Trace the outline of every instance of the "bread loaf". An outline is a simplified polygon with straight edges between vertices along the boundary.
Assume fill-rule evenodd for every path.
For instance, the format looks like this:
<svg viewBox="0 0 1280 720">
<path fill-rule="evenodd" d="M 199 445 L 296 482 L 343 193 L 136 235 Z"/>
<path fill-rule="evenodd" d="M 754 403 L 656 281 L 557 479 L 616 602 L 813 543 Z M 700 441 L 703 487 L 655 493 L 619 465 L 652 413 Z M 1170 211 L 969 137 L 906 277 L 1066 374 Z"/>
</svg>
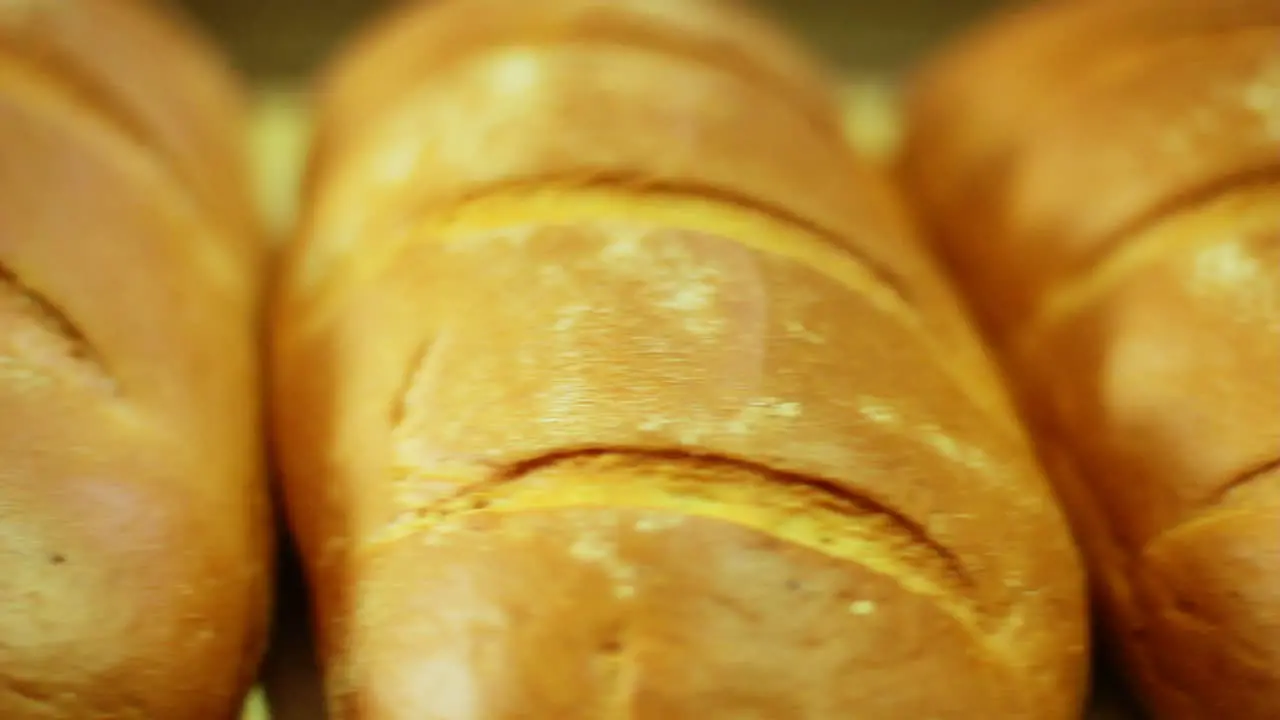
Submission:
<svg viewBox="0 0 1280 720">
<path fill-rule="evenodd" d="M 732 5 L 700 0 L 513 3 L 460 0 L 412 5 L 359 40 L 326 77 L 301 236 L 288 249 L 273 318 L 275 421 L 290 517 L 310 574 L 331 709 L 337 718 L 790 719 L 1077 718 L 1087 657 L 1082 575 L 1065 524 L 984 350 L 885 183 L 848 153 L 836 104 L 811 63 L 774 29 Z"/>
<path fill-rule="evenodd" d="M 1102 608 L 1135 680 L 1158 718 L 1280 718 L 1280 273 L 1280 4 L 1267 0 L 1127 0 L 1047 3 L 1006 15 L 943 53 L 920 76 L 911 105 L 903 175 L 936 226 L 939 252 L 949 263 L 1020 389 L 1037 438 L 1089 556 Z"/>
<path fill-rule="evenodd" d="M 52 719 L 226 720 L 236 714 L 263 645 L 271 567 L 270 516 L 263 479 L 257 360 L 260 260 L 237 153 L 238 91 L 209 49 L 177 20 L 126 0 L 0 2 L 0 716 L 7 720 Z"/>
</svg>

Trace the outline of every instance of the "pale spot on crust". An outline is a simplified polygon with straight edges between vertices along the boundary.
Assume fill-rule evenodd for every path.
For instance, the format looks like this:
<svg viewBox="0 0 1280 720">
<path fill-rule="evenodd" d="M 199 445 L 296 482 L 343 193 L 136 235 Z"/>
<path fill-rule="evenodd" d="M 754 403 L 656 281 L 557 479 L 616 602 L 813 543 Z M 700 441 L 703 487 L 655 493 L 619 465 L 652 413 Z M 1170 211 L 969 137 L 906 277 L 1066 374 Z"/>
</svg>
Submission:
<svg viewBox="0 0 1280 720">
<path fill-rule="evenodd" d="M 787 333 L 792 337 L 798 339 L 817 345 L 823 345 L 827 342 L 823 336 L 810 329 L 800 322 L 794 321 L 788 321 L 785 326 Z"/>
<path fill-rule="evenodd" d="M 920 426 L 920 434 L 926 444 L 933 448 L 941 455 L 963 466 L 978 470 L 988 470 L 991 462 L 987 454 L 977 448 L 956 439 L 953 434 L 949 433 L 938 427 L 930 425 Z"/>
<path fill-rule="evenodd" d="M 850 614 L 858 616 L 868 616 L 874 614 L 878 609 L 875 601 L 865 600 L 861 600 L 850 603 L 849 608 Z"/>
<path fill-rule="evenodd" d="M 557 313 L 556 320 L 553 325 L 553 330 L 559 332 L 564 332 L 573 329 L 578 323 L 582 317 L 592 312 L 592 307 L 586 304 L 578 303 L 561 307 Z"/>
<path fill-rule="evenodd" d="M 796 418 L 800 416 L 802 411 L 802 406 L 796 402 L 784 402 L 778 401 L 772 407 L 775 414 L 780 417 L 792 418 Z"/>
<path fill-rule="evenodd" d="M 493 64 L 490 70 L 492 84 L 495 90 L 504 94 L 524 94 L 538 91 L 542 87 L 543 65 L 534 53 L 517 51 L 503 55 Z"/>
<path fill-rule="evenodd" d="M 401 147 L 398 151 L 393 151 L 378 155 L 373 164 L 372 179 L 376 184 L 387 187 L 394 187 L 411 180 L 419 167 L 419 155 Z"/>
<path fill-rule="evenodd" d="M 708 284 L 699 284 L 680 288 L 667 299 L 658 305 L 674 310 L 689 311 L 700 310 L 708 307 L 715 293 L 714 288 Z"/>
<path fill-rule="evenodd" d="M 637 571 L 634 566 L 624 561 L 619 555 L 616 541 L 612 536 L 615 529 L 613 523 L 606 523 L 607 527 L 583 527 L 578 530 L 579 535 L 570 547 L 570 555 L 579 562 L 600 567 L 609 578 L 615 598 L 624 599 L 634 596 L 636 589 Z"/>
<path fill-rule="evenodd" d="M 546 285 L 555 286 L 566 284 L 571 279 L 569 274 L 562 266 L 551 264 L 546 264 L 539 266 L 538 271 L 541 282 Z"/>
<path fill-rule="evenodd" d="M 1161 138 L 1161 149 L 1168 155 L 1175 156 L 1197 151 L 1198 143 L 1202 141 L 1204 136 L 1213 134 L 1220 129 L 1222 120 L 1214 108 L 1207 106 L 1199 106 L 1188 111 L 1182 118 L 1180 123 L 1174 125 L 1173 130 L 1164 134 Z"/>
<path fill-rule="evenodd" d="M 678 439 L 679 443 L 686 446 L 694 446 L 699 444 L 704 435 L 704 431 L 699 428 L 686 428 L 681 430 Z"/>
<path fill-rule="evenodd" d="M 654 284 L 654 291 L 659 297 L 655 304 L 659 307 L 682 316 L 685 330 L 696 336 L 706 336 L 718 333 L 724 329 L 725 321 L 716 302 L 719 291 L 715 281 L 720 272 L 708 267 L 686 266 L 669 269 L 662 281 Z"/>
<path fill-rule="evenodd" d="M 1259 116 L 1269 139 L 1280 141 L 1280 61 L 1272 61 L 1244 91 L 1243 100 L 1244 105 Z"/>
<path fill-rule="evenodd" d="M 544 413 L 539 420 L 544 423 L 562 422 L 567 418 L 571 417 L 582 408 L 592 406 L 592 392 L 587 380 L 582 377 L 574 375 L 559 378 L 548 390 Z"/>
<path fill-rule="evenodd" d="M 776 398 L 758 398 L 748 402 L 735 418 L 728 421 L 725 428 L 731 434 L 750 434 L 759 430 L 761 425 L 765 424 L 772 419 L 793 419 L 801 417 L 803 410 L 803 406 L 797 402 L 783 400 Z"/>
<path fill-rule="evenodd" d="M 610 241 L 603 246 L 600 252 L 601 259 L 612 264 L 620 264 L 632 262 L 638 259 L 641 253 L 642 240 L 649 230 L 630 227 L 611 228 L 610 234 Z"/>
<path fill-rule="evenodd" d="M 635 530 L 644 533 L 652 533 L 670 530 L 678 527 L 684 523 L 688 516 L 673 512 L 671 513 L 653 513 L 642 516 L 635 524 Z"/>
<path fill-rule="evenodd" d="M 860 398 L 857 404 L 858 411 L 864 418 L 878 425 L 889 425 L 894 426 L 902 424 L 902 419 L 896 410 L 889 403 L 877 398 Z"/>
<path fill-rule="evenodd" d="M 639 424 L 638 429 L 644 432 L 658 432 L 672 424 L 673 421 L 668 418 L 657 416 L 653 416 L 646 419 Z"/>
<path fill-rule="evenodd" d="M 1231 288 L 1260 276 L 1264 272 L 1264 268 L 1258 257 L 1248 253 L 1240 243 L 1231 242 L 1213 245 L 1199 252 L 1194 261 L 1195 285 L 1210 285 Z"/>
<path fill-rule="evenodd" d="M 1236 83 L 1225 84 L 1194 107 L 1179 111 L 1177 120 L 1159 139 L 1161 149 L 1167 154 L 1175 156 L 1199 153 L 1206 142 L 1214 142 L 1225 133 L 1229 133 L 1240 121 L 1240 108 L 1254 114 L 1254 121 L 1260 125 L 1265 139 L 1280 142 L 1280 61 L 1273 61 L 1259 68 L 1243 86 Z M 1131 162 L 1140 162 L 1135 156 Z"/>
</svg>

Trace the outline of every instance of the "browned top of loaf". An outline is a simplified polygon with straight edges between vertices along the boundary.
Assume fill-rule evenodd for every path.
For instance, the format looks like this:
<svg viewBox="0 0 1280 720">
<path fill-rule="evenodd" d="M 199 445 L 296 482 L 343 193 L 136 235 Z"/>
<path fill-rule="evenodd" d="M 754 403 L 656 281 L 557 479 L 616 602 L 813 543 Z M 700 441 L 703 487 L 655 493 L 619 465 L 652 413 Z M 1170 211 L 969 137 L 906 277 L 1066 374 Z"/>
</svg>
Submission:
<svg viewBox="0 0 1280 720">
<path fill-rule="evenodd" d="M 0 4 L 0 62 L 18 63 L 96 110 L 136 142 L 148 148 L 193 196 L 214 222 L 224 229 L 215 240 L 233 244 L 247 261 L 257 262 L 263 252 L 246 186 L 247 166 L 242 140 L 244 114 L 243 95 L 221 57 L 201 34 L 190 29 L 182 16 L 162 4 L 133 0 L 19 0 Z"/>
<path fill-rule="evenodd" d="M 857 709 L 872 717 L 924 717 L 950 712 L 956 702 L 1012 717 L 1041 710 L 1069 718 L 1079 698 L 1084 640 L 1079 568 L 1058 509 L 1041 479 L 995 374 L 948 290 L 918 245 L 894 196 L 807 110 L 826 101 L 794 101 L 797 86 L 745 75 L 714 41 L 681 29 L 688 53 L 633 41 L 622 30 L 604 42 L 507 42 L 408 79 L 355 132 L 340 123 L 320 152 L 302 241 L 293 246 L 275 326 L 279 430 L 294 523 L 318 582 L 335 698 L 355 697 L 353 710 L 383 717 L 452 702 L 409 669 L 450 661 L 481 689 L 468 717 L 509 717 L 531 697 L 547 717 L 592 718 L 624 699 L 645 717 L 697 718 L 709 696 L 778 717 L 835 716 Z M 606 660 L 598 676 L 580 673 L 625 608 L 634 608 L 626 662 Z M 414 32 L 450 37 L 469 14 L 457 8 L 449 21 L 423 13 Z M 760 620 L 758 642 L 736 621 L 709 622 L 722 602 Z M 650 22 L 638 3 L 609 5 L 620 26 Z M 498 650 L 482 659 L 465 650 L 475 631 Z M 925 628 L 940 644 L 890 637 L 905 628 Z M 789 573 L 826 599 L 796 601 Z M 874 642 L 820 642 L 819 628 L 851 639 L 870 632 Z M 783 670 L 786 657 L 810 658 L 812 675 Z M 782 616 L 797 605 L 814 614 L 791 625 Z M 613 689 L 614 667 L 642 668 Z M 536 635 L 554 625 L 565 635 L 561 645 Z M 332 117 L 354 117 L 354 106 L 331 108 Z M 938 682 L 938 692 L 918 694 L 919 682 Z M 700 667 L 678 672 L 687 651 Z"/>
<path fill-rule="evenodd" d="M 710 63 L 785 96 L 812 122 L 828 131 L 838 130 L 832 110 L 833 96 L 802 50 L 763 19 L 746 11 L 735 0 L 557 0 L 553 2 L 515 3 L 504 0 L 470 0 L 463 2 L 408 2 L 356 37 L 323 79 L 319 110 L 321 138 L 352 135 L 362 123 L 383 113 L 424 77 L 471 56 L 501 47 L 575 44 L 628 46 Z"/>
<path fill-rule="evenodd" d="M 818 132 L 788 94 L 705 60 L 690 59 L 658 49 L 612 40 L 597 47 L 571 42 L 526 47 L 517 42 L 406 82 L 393 109 L 366 115 L 367 128 L 321 147 L 313 171 L 313 201 L 299 240 L 287 251 L 293 282 L 284 291 L 314 295 L 357 274 L 349 268 L 381 264 L 409 240 L 400 230 L 424 212 L 441 211 L 475 196 L 541 186 L 617 185 L 665 192 L 705 194 L 780 216 L 852 255 L 890 291 L 923 310 L 918 317 L 950 352 L 952 363 L 979 385 L 993 382 L 986 359 L 931 260 L 920 249 L 903 210 L 882 181 L 847 155 L 840 134 Z M 691 37 L 685 41 L 713 59 L 716 45 Z M 425 15 L 418 22 L 444 34 L 452 26 Z M 776 151 L 762 152 L 757 137 L 775 137 Z M 708 10 L 700 0 L 682 0 L 704 13 Z M 824 108 L 825 99 L 815 95 L 809 105 Z M 470 8 L 474 1 L 443 4 Z M 322 97 L 341 98 L 341 92 L 323 92 Z M 471 16 L 457 10 L 456 24 Z M 626 14 L 614 21 L 625 27 Z"/>
<path fill-rule="evenodd" d="M 943 252 L 971 279 L 976 292 L 994 295 L 986 305 L 997 338 L 1038 311 L 1038 298 L 1048 289 L 1088 270 L 1130 231 L 1182 203 L 1240 181 L 1273 173 L 1280 167 L 1280 102 L 1274 98 L 1280 75 L 1280 4 L 1266 0 L 1234 0 L 1206 3 L 1195 0 L 1132 0 L 1128 2 L 1039 3 L 1014 12 L 958 43 L 925 70 L 914 93 L 904 166 L 931 212 L 946 223 Z M 988 248 L 984 253 L 965 252 L 970 247 Z"/>
<path fill-rule="evenodd" d="M 1280 589 L 1275 529 L 1280 521 L 1280 118 L 1280 6 L 1273 2 L 1175 3 L 1135 0 L 1127 3 L 1049 3 L 1010 17 L 960 45 L 923 74 L 916 99 L 905 176 L 933 211 L 939 242 L 1020 381 L 1045 454 L 1053 459 L 1082 543 L 1089 547 L 1114 629 L 1118 631 L 1136 677 L 1161 717 L 1276 717 L 1280 639 Z"/>
</svg>

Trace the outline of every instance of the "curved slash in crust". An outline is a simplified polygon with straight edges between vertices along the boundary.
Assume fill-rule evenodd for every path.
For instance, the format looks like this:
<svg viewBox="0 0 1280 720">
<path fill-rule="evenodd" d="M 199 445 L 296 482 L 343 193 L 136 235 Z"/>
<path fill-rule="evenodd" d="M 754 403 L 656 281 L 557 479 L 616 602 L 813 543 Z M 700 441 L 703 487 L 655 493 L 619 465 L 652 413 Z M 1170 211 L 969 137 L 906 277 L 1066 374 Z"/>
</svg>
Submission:
<svg viewBox="0 0 1280 720">
<path fill-rule="evenodd" d="M 1129 238 L 1147 238 L 1149 230 L 1159 225 L 1168 218 L 1195 207 L 1209 204 L 1241 189 L 1280 185 L 1280 154 L 1276 159 L 1187 189 L 1168 198 L 1111 232 L 1074 266 L 1070 269 L 1069 278 L 1088 278 L 1101 274 L 1098 269 L 1115 261 L 1114 259 L 1128 244 Z"/>
<path fill-rule="evenodd" d="M 1232 478 L 1221 487 L 1203 506 L 1205 511 L 1225 504 L 1239 491 L 1261 481 L 1268 476 L 1274 474 L 1280 479 L 1280 456 L 1260 463 Z"/>
<path fill-rule="evenodd" d="M 0 336 L 0 358 L 6 357 L 35 365 L 44 370 L 55 367 L 60 375 L 74 375 L 95 385 L 99 385 L 113 393 L 118 389 L 103 360 L 84 334 L 61 309 L 38 292 L 24 283 L 12 269 L 0 264 L 0 312 L 16 312 L 26 324 L 35 325 L 46 339 L 54 341 L 36 344 L 23 341 L 13 342 L 12 330 Z M 1 327 L 13 328 L 13 321 L 1 321 Z M 69 367 L 57 362 L 56 358 L 70 360 Z"/>
<path fill-rule="evenodd" d="M 1182 518 L 1165 529 L 1151 536 L 1136 553 L 1136 557 L 1145 557 L 1157 551 L 1159 547 L 1184 533 L 1193 531 L 1204 523 L 1218 521 L 1223 513 L 1237 513 L 1243 510 L 1248 511 L 1252 503 L 1247 491 L 1264 488 L 1268 481 L 1280 491 L 1280 456 L 1258 463 L 1226 481 L 1219 489 L 1204 499 Z"/>
<path fill-rule="evenodd" d="M 477 463 L 474 480 L 449 479 L 455 491 L 420 504 L 368 538 L 365 547 L 373 547 L 415 536 L 430 537 L 460 529 L 468 516 L 579 509 L 664 511 L 678 517 L 712 519 L 756 530 L 773 537 L 845 560 L 892 579 L 909 592 L 928 597 L 970 628 L 987 629 L 1004 613 L 1003 600 L 989 597 L 970 567 L 924 525 L 876 499 L 836 481 L 787 472 L 739 458 L 677 450 L 593 447 L 570 449 L 496 467 Z"/>
<path fill-rule="evenodd" d="M 582 173 L 542 174 L 514 178 L 470 189 L 446 199 L 434 198 L 413 208 L 408 215 L 417 218 L 449 217 L 450 213 L 477 201 L 508 196 L 517 202 L 520 198 L 548 191 L 565 191 L 570 198 L 575 191 L 611 191 L 627 196 L 651 198 L 691 199 L 757 214 L 812 238 L 814 242 L 841 253 L 859 264 L 881 287 L 914 313 L 920 312 L 906 281 L 888 264 L 858 247 L 853 238 L 845 238 L 842 234 L 784 206 L 749 194 L 706 183 L 657 178 L 638 172 L 596 170 Z M 745 243 L 744 238 L 726 238 Z"/>
</svg>

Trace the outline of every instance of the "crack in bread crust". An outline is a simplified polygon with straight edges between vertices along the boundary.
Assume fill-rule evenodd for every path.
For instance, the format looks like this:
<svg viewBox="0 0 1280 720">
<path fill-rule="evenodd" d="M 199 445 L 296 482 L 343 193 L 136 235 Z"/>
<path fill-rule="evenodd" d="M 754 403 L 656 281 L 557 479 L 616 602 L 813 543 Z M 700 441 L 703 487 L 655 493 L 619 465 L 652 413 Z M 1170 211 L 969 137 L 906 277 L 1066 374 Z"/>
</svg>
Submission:
<svg viewBox="0 0 1280 720">
<path fill-rule="evenodd" d="M 1128 227 L 1123 234 L 1102 244 L 1099 250 L 1067 278 L 1045 292 L 1030 312 L 1011 343 L 1015 349 L 1033 347 L 1055 324 L 1085 310 L 1105 294 L 1123 285 L 1124 281 L 1146 268 L 1169 258 L 1174 250 L 1198 247 L 1220 239 L 1222 232 L 1180 233 L 1160 232 L 1161 228 L 1242 198 L 1251 205 L 1268 196 L 1280 197 L 1280 163 L 1264 171 L 1235 176 L 1229 181 L 1201 188 Z M 1280 248 L 1280 232 L 1263 234 L 1255 243 Z M 1252 221 L 1242 229 L 1254 228 L 1258 222 Z"/>
<path fill-rule="evenodd" d="M 578 174 L 527 176 L 484 186 L 399 213 L 396 226 L 413 225 L 415 232 L 396 232 L 387 228 L 369 235 L 389 240 L 361 250 L 367 260 L 359 264 L 360 272 L 345 272 L 337 282 L 330 277 L 307 283 L 315 286 L 330 285 L 347 288 L 360 285 L 381 274 L 405 249 L 423 241 L 424 235 L 441 244 L 464 240 L 468 235 L 518 225 L 583 223 L 614 217 L 661 226 L 707 231 L 751 249 L 796 259 L 853 288 L 864 289 L 872 299 L 886 298 L 916 321 L 920 315 L 904 279 L 888 266 L 863 252 L 841 236 L 778 205 L 711 185 L 658 179 L 635 173 L 586 171 Z M 726 226 L 741 230 L 726 233 Z"/>
<path fill-rule="evenodd" d="M 84 334 L 62 310 L 35 290 L 25 285 L 11 269 L 0 264 L 0 370 L 8 359 L 60 378 L 72 378 L 110 394 L 118 392 L 117 382 L 107 370 L 105 362 Z"/>
<path fill-rule="evenodd" d="M 1120 255 L 1159 257 L 1159 252 L 1133 250 L 1130 239 L 1151 237 L 1151 231 L 1173 217 L 1226 199 L 1238 191 L 1254 188 L 1280 188 L 1280 153 L 1275 159 L 1257 167 L 1193 187 L 1166 200 L 1118 229 L 1106 238 L 1086 257 L 1069 272 L 1071 278 L 1089 278 L 1105 274 L 1103 266 L 1110 265 Z"/>
<path fill-rule="evenodd" d="M 1250 492 L 1274 488 L 1276 496 L 1280 497 L 1280 456 L 1254 465 L 1226 481 L 1218 491 L 1196 504 L 1185 517 L 1149 539 L 1137 553 L 1139 557 L 1151 554 L 1161 545 L 1174 539 L 1183 533 L 1195 531 L 1200 525 L 1219 521 L 1223 515 L 1252 514 L 1258 511 L 1246 497 Z"/>
<path fill-rule="evenodd" d="M 51 714 L 64 715 L 66 709 L 58 702 L 56 694 L 46 691 L 27 681 L 11 677 L 0 676 L 0 703 L 11 709 L 19 709 L 22 713 L 30 712 L 35 716 Z"/>
<path fill-rule="evenodd" d="M 1231 503 L 1232 497 L 1237 495 L 1242 491 L 1262 481 L 1268 476 L 1275 474 L 1280 479 L 1280 456 L 1259 463 L 1227 481 L 1219 490 L 1202 505 L 1203 510 L 1207 510 Z"/>
<path fill-rule="evenodd" d="M 1161 556 L 1166 545 L 1214 524 L 1255 515 L 1260 512 L 1254 492 L 1280 498 L 1280 457 L 1258 464 L 1231 479 L 1220 493 L 1210 498 L 1187 516 L 1151 538 L 1127 560 L 1132 572 L 1141 573 L 1146 592 L 1139 595 L 1142 614 L 1163 614 L 1214 636 L 1214 642 L 1230 650 L 1234 662 L 1263 675 L 1275 676 L 1275 663 L 1265 644 L 1265 637 L 1240 635 L 1205 612 L 1205 608 L 1196 598 L 1187 596 L 1196 588 L 1165 582 L 1159 574 L 1150 574 L 1142 564 L 1149 559 Z M 1150 659 L 1147 667 L 1154 675 L 1174 681 L 1178 676 L 1158 656 Z M 1150 649 L 1141 648 L 1143 655 L 1150 655 Z"/>
<path fill-rule="evenodd" d="M 209 217 L 209 210 L 160 153 L 119 118 L 87 102 L 81 94 L 68 90 L 66 84 L 53 81 L 37 67 L 33 73 L 31 63 L 17 62 L 0 50 L 0 102 L 13 102 L 27 113 L 40 116 L 40 120 L 61 129 L 88 130 L 81 139 L 88 139 L 91 149 L 109 151 L 117 162 L 123 162 L 130 172 L 138 172 L 146 177 L 146 190 L 159 195 L 153 200 L 161 206 L 172 202 L 176 211 L 186 218 L 203 222 Z M 209 235 L 186 245 L 200 256 L 198 262 L 213 282 L 229 293 L 239 293 L 244 274 L 231 246 L 223 241 L 221 224 L 215 224 Z"/>
<path fill-rule="evenodd" d="M 854 563 L 896 580 L 906 591 L 931 598 L 964 625 L 986 632 L 1003 613 L 1003 602 L 982 598 L 978 581 L 964 561 L 931 534 L 925 526 L 865 494 L 850 489 L 833 480 L 783 472 L 742 459 L 676 450 L 662 451 L 580 447 L 490 469 L 486 477 L 441 497 L 420 503 L 365 540 L 365 550 L 421 535 L 430 543 L 431 537 L 449 532 L 468 516 L 570 509 L 648 509 L 671 512 L 675 524 L 683 517 L 714 519 L 754 529 L 773 537 Z"/>
<path fill-rule="evenodd" d="M 451 223 L 463 226 L 443 235 L 457 235 L 459 230 L 470 230 L 485 222 L 483 213 L 468 212 L 468 206 L 497 202 L 507 204 L 515 210 L 502 213 L 500 217 L 519 217 L 521 200 L 536 202 L 544 194 L 561 201 L 560 209 L 571 216 L 575 196 L 586 201 L 613 200 L 625 203 L 633 199 L 659 199 L 678 203 L 683 200 L 718 206 L 729 211 L 764 219 L 788 231 L 788 236 L 807 236 L 809 243 L 791 242 L 795 245 L 809 244 L 823 245 L 856 261 L 884 291 L 895 296 L 904 305 L 916 312 L 914 300 L 906 283 L 896 272 L 877 259 L 860 250 L 846 238 L 778 204 L 745 194 L 705 184 L 655 179 L 641 174 L 608 172 L 576 177 L 545 176 L 522 178 L 480 188 L 457 197 L 451 202 L 424 208 L 412 216 L 440 221 L 446 229 Z M 526 224 L 564 221 L 535 206 L 528 208 Z M 752 237 L 727 236 L 726 238 L 756 249 Z M 634 217 L 629 212 L 622 217 Z"/>
<path fill-rule="evenodd" d="M 133 143 L 152 151 L 147 133 L 115 99 L 95 83 L 87 79 L 79 69 L 50 53 L 44 54 L 34 51 L 23 51 L 13 40 L 0 33 L 0 61 L 38 80 L 60 94 L 83 111 L 91 114 Z"/>
<path fill-rule="evenodd" d="M 61 97 L 66 103 L 87 114 L 144 154 L 166 178 L 175 183 L 191 201 L 201 215 L 217 222 L 220 226 L 222 219 L 217 217 L 217 209 L 211 206 L 203 193 L 197 191 L 193 181 L 161 146 L 157 144 L 149 131 L 126 106 L 79 68 L 52 53 L 24 51 L 0 33 L 0 64 L 27 76 Z"/>
</svg>

